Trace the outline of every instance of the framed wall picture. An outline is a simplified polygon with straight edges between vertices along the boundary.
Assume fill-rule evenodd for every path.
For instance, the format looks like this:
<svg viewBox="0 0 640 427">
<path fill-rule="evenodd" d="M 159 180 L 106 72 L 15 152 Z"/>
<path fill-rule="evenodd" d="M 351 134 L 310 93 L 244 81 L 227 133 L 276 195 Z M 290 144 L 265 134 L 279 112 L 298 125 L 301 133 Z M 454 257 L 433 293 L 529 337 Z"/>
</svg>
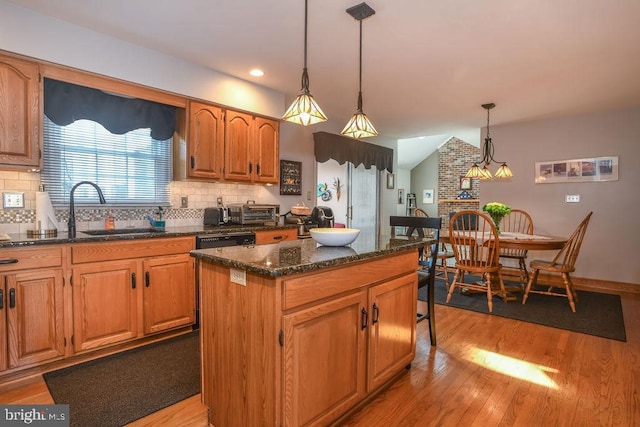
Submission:
<svg viewBox="0 0 640 427">
<path fill-rule="evenodd" d="M 424 189 L 422 190 L 423 194 L 422 203 L 425 204 L 433 204 L 434 202 L 434 189 Z"/>
<path fill-rule="evenodd" d="M 404 189 L 398 189 L 398 204 L 404 204 Z"/>
<path fill-rule="evenodd" d="M 301 176 L 302 163 L 301 162 L 286 160 L 280 160 L 280 195 L 302 195 Z"/>
<path fill-rule="evenodd" d="M 387 176 L 387 184 L 386 182 L 387 189 L 394 189 L 395 187 L 395 175 L 392 173 L 388 173 Z"/>
<path fill-rule="evenodd" d="M 610 181 L 618 180 L 618 170 L 619 156 L 609 156 L 607 157 L 602 157 L 535 162 L 535 184 L 542 184 L 574 182 L 587 182 Z"/>
<path fill-rule="evenodd" d="M 471 178 L 463 176 L 461 177 L 460 178 L 460 189 L 463 190 L 470 190 L 472 185 Z"/>
</svg>

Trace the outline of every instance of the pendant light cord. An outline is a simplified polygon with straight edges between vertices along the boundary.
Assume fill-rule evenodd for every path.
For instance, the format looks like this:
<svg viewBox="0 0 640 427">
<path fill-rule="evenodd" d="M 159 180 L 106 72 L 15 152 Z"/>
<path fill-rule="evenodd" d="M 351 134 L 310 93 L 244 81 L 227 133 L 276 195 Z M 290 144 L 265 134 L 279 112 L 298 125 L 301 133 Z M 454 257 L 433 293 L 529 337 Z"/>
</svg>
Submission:
<svg viewBox="0 0 640 427">
<path fill-rule="evenodd" d="M 303 54 L 304 60 L 302 78 L 302 90 L 305 94 L 309 94 L 309 80 L 307 68 L 307 31 L 308 11 L 307 13 L 308 5 L 308 0 L 305 0 L 305 6 L 304 29 L 304 56 Z"/>
<path fill-rule="evenodd" d="M 360 113 L 362 113 L 362 18 L 359 22 L 360 41 L 359 44 L 359 90 L 357 110 Z"/>
</svg>

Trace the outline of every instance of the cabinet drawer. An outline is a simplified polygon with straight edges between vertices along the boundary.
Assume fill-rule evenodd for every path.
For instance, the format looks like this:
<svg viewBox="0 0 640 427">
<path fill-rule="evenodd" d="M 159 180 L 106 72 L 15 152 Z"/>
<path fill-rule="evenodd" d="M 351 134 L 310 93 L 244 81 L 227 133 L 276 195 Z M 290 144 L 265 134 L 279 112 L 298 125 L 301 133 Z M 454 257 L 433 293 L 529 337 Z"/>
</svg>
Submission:
<svg viewBox="0 0 640 427">
<path fill-rule="evenodd" d="M 4 249 L 0 250 L 0 272 L 47 267 L 56 267 L 62 265 L 62 246 L 53 246 L 45 248 L 26 248 Z"/>
<path fill-rule="evenodd" d="M 361 287 L 369 285 L 412 272 L 416 272 L 417 266 L 417 250 L 382 259 L 376 258 L 356 263 L 352 266 L 333 269 L 324 269 L 319 273 L 312 273 L 294 276 L 283 281 L 283 303 L 285 311 L 289 309 Z"/>
<path fill-rule="evenodd" d="M 256 244 L 260 244 L 277 243 L 288 240 L 297 240 L 297 229 L 293 228 L 289 228 L 285 229 L 264 231 L 255 231 L 256 240 Z"/>
<path fill-rule="evenodd" d="M 123 241 L 79 244 L 71 246 L 71 258 L 73 264 L 137 258 L 141 258 L 153 256 L 177 254 L 183 254 L 187 253 L 195 248 L 195 237 L 185 237 L 160 239 L 156 238 L 150 239 L 141 239 L 133 241 Z"/>
</svg>

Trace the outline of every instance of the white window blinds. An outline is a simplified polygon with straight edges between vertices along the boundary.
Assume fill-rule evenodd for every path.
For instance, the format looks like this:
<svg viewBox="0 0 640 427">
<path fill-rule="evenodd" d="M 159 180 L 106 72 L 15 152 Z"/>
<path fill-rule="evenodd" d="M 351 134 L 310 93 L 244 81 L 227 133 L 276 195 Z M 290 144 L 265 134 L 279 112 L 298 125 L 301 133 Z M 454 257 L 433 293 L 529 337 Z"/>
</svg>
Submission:
<svg viewBox="0 0 640 427">
<path fill-rule="evenodd" d="M 121 135 L 112 134 L 98 123 L 88 120 L 78 120 L 65 126 L 59 126 L 44 116 L 44 140 L 42 181 L 54 205 L 68 205 L 70 189 L 77 183 L 86 180 L 96 183 L 102 190 L 108 205 L 137 206 L 151 206 L 170 205 L 170 185 L 172 178 L 172 139 L 160 141 L 151 138 L 149 129 L 136 129 Z M 92 186 L 79 186 L 74 195 L 74 203 L 79 204 L 100 204 L 96 193 Z"/>
</svg>

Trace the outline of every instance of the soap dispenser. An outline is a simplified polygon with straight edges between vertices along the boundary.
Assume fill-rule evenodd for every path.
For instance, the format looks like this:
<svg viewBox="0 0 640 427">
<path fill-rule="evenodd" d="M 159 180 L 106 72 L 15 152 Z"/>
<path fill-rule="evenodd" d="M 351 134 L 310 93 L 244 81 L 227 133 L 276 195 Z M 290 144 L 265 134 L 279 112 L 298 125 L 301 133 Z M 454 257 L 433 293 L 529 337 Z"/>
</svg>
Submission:
<svg viewBox="0 0 640 427">
<path fill-rule="evenodd" d="M 115 217 L 112 211 L 109 211 L 105 219 L 105 229 L 108 230 L 114 230 L 115 228 Z"/>
</svg>

